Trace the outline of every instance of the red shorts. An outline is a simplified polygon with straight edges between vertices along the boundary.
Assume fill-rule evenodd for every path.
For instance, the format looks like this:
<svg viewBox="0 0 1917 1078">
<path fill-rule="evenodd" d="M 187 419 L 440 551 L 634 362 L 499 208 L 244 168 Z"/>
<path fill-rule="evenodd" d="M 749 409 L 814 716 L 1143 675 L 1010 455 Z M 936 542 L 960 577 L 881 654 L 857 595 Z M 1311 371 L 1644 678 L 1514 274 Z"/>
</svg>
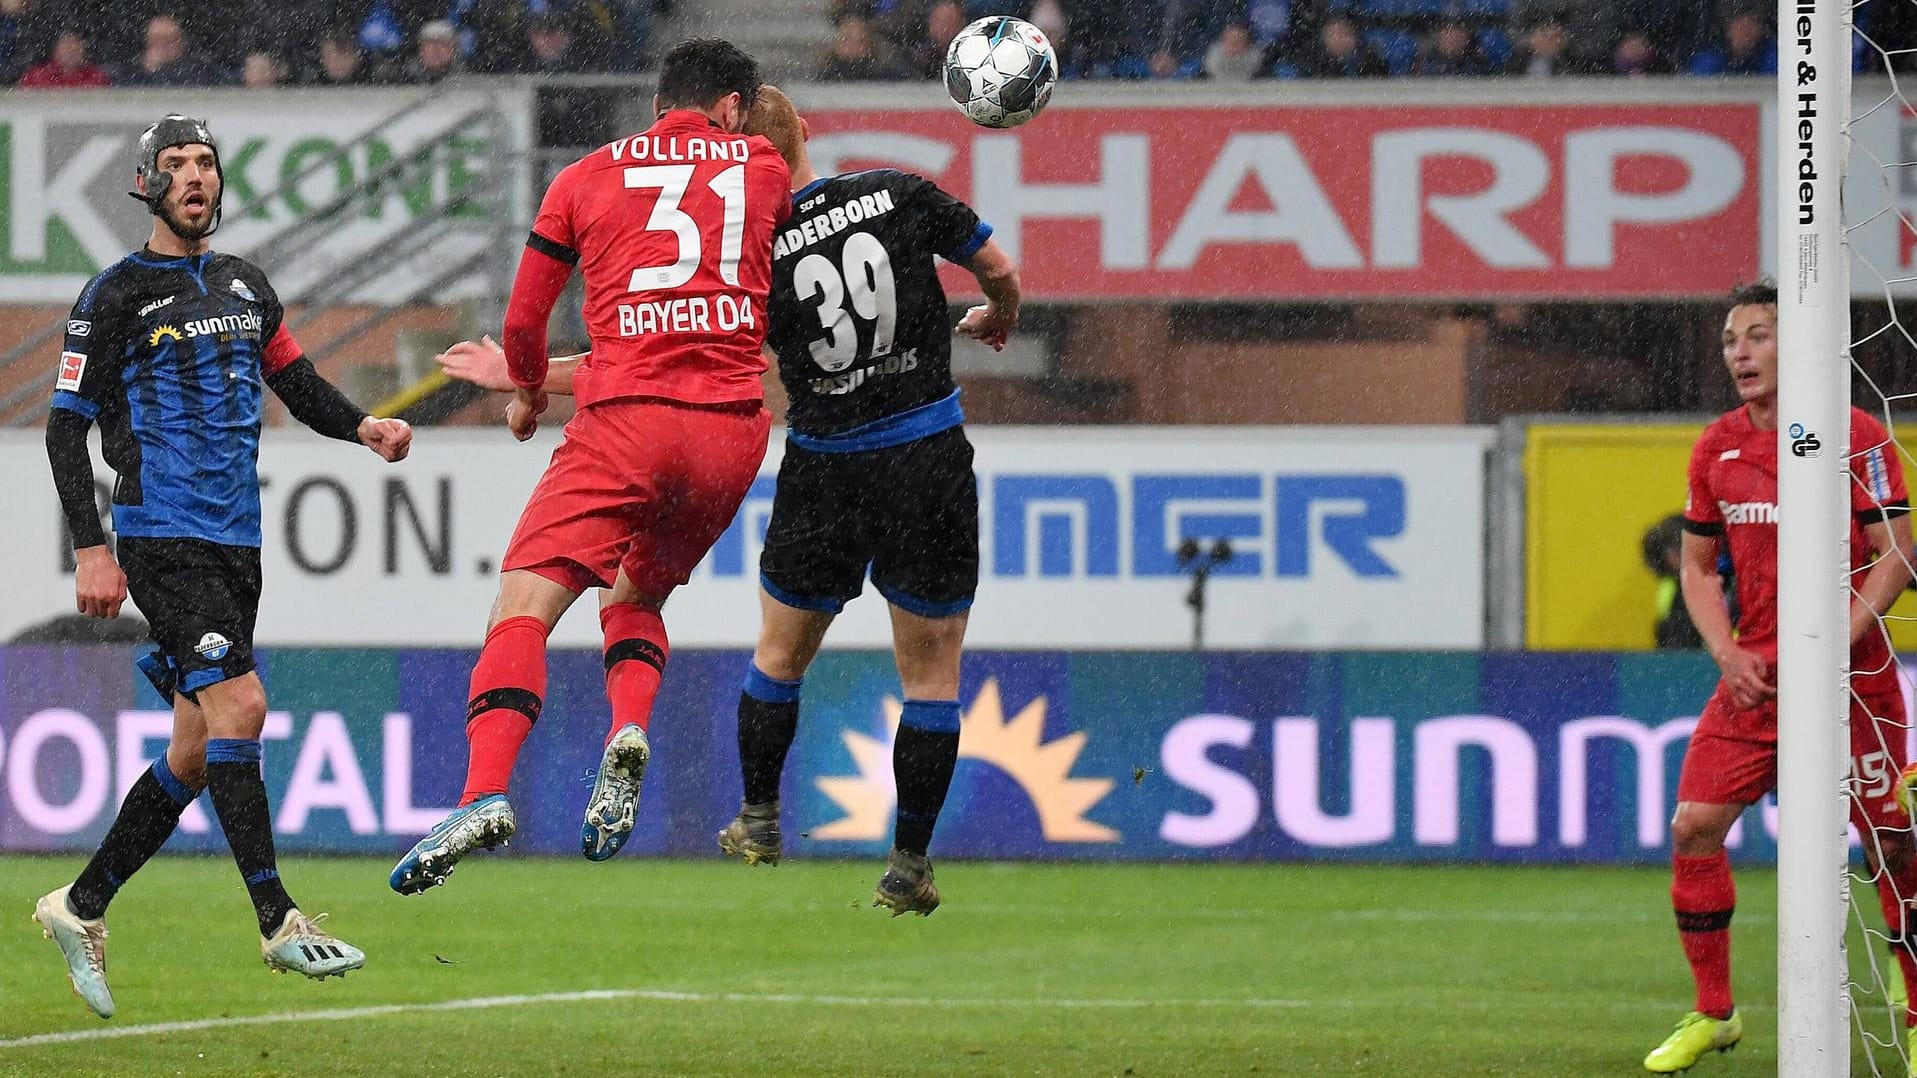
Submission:
<svg viewBox="0 0 1917 1078">
<path fill-rule="evenodd" d="M 767 448 L 770 414 L 759 404 L 696 406 L 645 398 L 623 398 L 594 403 L 579 410 L 565 428 L 565 436 L 526 505 L 502 561 L 502 571 L 531 570 L 576 592 L 611 586 L 622 569 L 643 596 L 661 599 L 684 582 L 734 517 L 757 474 Z"/>
<path fill-rule="evenodd" d="M 1678 785 L 1678 800 L 1711 804 L 1750 804 L 1776 788 L 1776 706 L 1774 700 L 1749 711 L 1736 708 L 1720 685 L 1707 704 L 1686 749 Z M 1894 798 L 1894 786 L 1907 762 L 1904 700 L 1900 692 L 1852 698 L 1850 720 L 1851 746 L 1850 773 L 1854 781 L 1851 809 L 1852 822 L 1860 828 L 1905 828 L 1909 824 Z"/>
</svg>

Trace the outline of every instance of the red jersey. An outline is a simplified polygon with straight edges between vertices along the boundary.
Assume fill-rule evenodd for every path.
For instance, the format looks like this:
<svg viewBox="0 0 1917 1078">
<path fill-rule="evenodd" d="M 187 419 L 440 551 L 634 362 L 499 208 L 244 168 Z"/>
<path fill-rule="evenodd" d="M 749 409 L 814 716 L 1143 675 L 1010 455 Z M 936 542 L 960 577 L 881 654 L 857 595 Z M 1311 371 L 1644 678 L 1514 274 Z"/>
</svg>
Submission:
<svg viewBox="0 0 1917 1078">
<path fill-rule="evenodd" d="M 1757 429 L 1743 406 L 1722 416 L 1705 429 L 1695 445 L 1689 467 L 1689 493 L 1685 513 L 1688 529 L 1697 534 L 1724 536 L 1728 542 L 1739 602 L 1738 643 L 1775 663 L 1777 652 L 1778 539 L 1777 534 L 1777 431 Z M 1852 407 L 1850 439 L 1851 562 L 1854 580 L 1874 559 L 1864 526 L 1907 506 L 1907 493 L 1900 459 L 1883 426 L 1869 414 Z M 1868 632 L 1851 648 L 1855 687 L 1860 692 L 1898 691 L 1889 648 L 1880 633 Z"/>
<path fill-rule="evenodd" d="M 620 397 L 650 397 L 699 404 L 760 400 L 773 235 L 791 209 L 788 166 L 766 138 L 728 133 L 698 111 L 673 110 L 642 134 L 616 140 L 564 169 L 550 184 L 533 227 L 527 258 L 542 255 L 566 266 L 577 263 L 585 278 L 584 316 L 592 352 L 575 373 L 574 392 L 581 406 Z M 523 385 L 544 377 L 544 354 L 526 356 L 531 340 L 511 341 L 509 312 L 508 358 L 516 382 Z"/>
</svg>

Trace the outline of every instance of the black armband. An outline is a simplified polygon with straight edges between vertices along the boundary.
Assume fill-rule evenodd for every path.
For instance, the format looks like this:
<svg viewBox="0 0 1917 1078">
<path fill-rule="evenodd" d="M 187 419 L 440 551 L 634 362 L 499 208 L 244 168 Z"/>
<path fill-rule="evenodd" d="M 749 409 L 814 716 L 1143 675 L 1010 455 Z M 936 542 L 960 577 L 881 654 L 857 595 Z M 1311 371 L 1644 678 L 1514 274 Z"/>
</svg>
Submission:
<svg viewBox="0 0 1917 1078">
<path fill-rule="evenodd" d="M 95 495 L 92 461 L 87 446 L 87 435 L 91 422 L 79 413 L 63 408 L 54 408 L 47 422 L 46 443 L 54 481 L 75 550 L 105 544 L 106 538 L 100 520 Z"/>
<path fill-rule="evenodd" d="M 1883 502 L 1881 505 L 1858 511 L 1855 515 L 1860 525 L 1867 527 L 1880 523 L 1887 523 L 1896 518 L 1908 515 L 1912 511 L 1905 500 Z"/>
<path fill-rule="evenodd" d="M 358 426 L 368 415 L 329 382 L 321 377 L 308 359 L 302 357 L 266 378 L 266 383 L 285 404 L 296 420 L 325 437 L 356 442 Z"/>
<path fill-rule="evenodd" d="M 533 231 L 529 233 L 526 246 L 531 249 L 547 256 L 568 266 L 575 266 L 581 260 L 578 251 Z"/>
</svg>

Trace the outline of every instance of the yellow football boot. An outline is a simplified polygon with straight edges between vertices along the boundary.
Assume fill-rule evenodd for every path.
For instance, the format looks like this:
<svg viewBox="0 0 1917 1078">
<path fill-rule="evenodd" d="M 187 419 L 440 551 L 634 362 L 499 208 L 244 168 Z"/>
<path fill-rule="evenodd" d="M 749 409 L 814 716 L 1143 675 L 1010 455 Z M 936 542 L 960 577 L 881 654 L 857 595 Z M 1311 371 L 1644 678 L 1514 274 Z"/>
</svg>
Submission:
<svg viewBox="0 0 1917 1078">
<path fill-rule="evenodd" d="M 1717 1019 L 1693 1010 L 1679 1022 L 1671 1035 L 1645 1058 L 1644 1067 L 1652 1073 L 1667 1074 L 1688 1070 L 1708 1053 L 1728 1051 L 1740 1041 L 1743 1033 L 1742 1017 L 1735 1011 L 1726 1019 Z"/>
</svg>

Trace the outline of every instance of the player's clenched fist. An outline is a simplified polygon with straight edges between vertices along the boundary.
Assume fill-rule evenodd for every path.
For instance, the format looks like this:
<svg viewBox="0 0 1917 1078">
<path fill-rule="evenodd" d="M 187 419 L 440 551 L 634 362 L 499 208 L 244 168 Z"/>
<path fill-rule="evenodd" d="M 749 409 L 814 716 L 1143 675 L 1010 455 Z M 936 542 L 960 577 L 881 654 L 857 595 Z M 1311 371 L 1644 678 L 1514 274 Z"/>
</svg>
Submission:
<svg viewBox="0 0 1917 1078">
<path fill-rule="evenodd" d="M 90 617 L 116 618 L 128 595 L 127 579 L 107 546 L 102 545 L 76 550 L 76 604 L 79 612 Z"/>
<path fill-rule="evenodd" d="M 955 332 L 990 346 L 995 350 L 1002 351 L 1018 321 L 1017 307 L 1007 309 L 1001 305 L 988 303 L 970 308 L 955 328 Z"/>
<path fill-rule="evenodd" d="M 543 390 L 528 390 L 521 388 L 516 390 L 514 400 L 509 404 L 507 412 L 507 425 L 516 439 L 523 442 L 531 438 L 538 428 L 538 417 L 548 408 L 548 394 Z"/>
<path fill-rule="evenodd" d="M 388 462 L 396 462 L 404 459 L 409 453 L 412 434 L 411 426 L 405 420 L 368 416 L 360 422 L 357 432 L 359 440 Z"/>
</svg>

